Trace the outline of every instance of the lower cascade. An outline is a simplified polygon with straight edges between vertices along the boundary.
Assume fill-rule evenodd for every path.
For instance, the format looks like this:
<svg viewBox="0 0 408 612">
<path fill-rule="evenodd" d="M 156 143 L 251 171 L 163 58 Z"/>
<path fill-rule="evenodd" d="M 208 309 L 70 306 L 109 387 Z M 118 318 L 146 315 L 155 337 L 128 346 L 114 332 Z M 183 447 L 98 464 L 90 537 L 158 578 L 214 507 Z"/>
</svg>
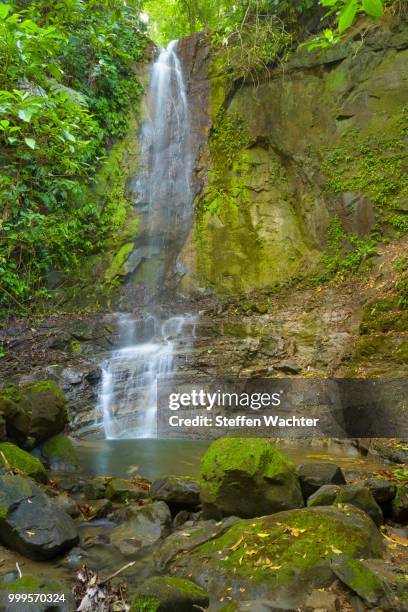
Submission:
<svg viewBox="0 0 408 612">
<path fill-rule="evenodd" d="M 162 322 L 151 315 L 147 320 L 139 321 L 129 315 L 121 314 L 118 321 L 121 343 L 121 347 L 114 351 L 102 365 L 102 379 L 98 405 L 97 420 L 103 424 L 106 439 L 125 438 L 156 438 L 157 381 L 160 376 L 171 377 L 175 369 L 174 365 L 176 348 L 182 344 L 188 343 L 193 334 L 195 318 L 191 315 L 181 315 L 172 317 Z"/>
<path fill-rule="evenodd" d="M 153 438 L 157 436 L 157 381 L 160 376 L 171 377 L 175 371 L 175 357 L 178 347 L 190 345 L 194 332 L 194 316 L 190 314 L 175 315 L 165 319 L 152 314 L 159 301 L 158 296 L 165 285 L 166 276 L 177 272 L 177 250 L 182 244 L 191 223 L 191 155 L 189 143 L 190 126 L 187 95 L 181 65 L 176 52 L 177 41 L 172 41 L 167 48 L 162 50 L 153 64 L 147 101 L 148 115 L 141 132 L 141 154 L 139 175 L 134 179 L 132 187 L 138 207 L 140 225 L 131 259 L 138 262 L 143 277 L 143 265 L 147 267 L 146 295 L 150 310 L 144 318 L 137 318 L 130 313 L 117 314 L 119 337 L 118 347 L 102 363 L 102 378 L 97 405 L 96 420 L 98 425 L 102 424 L 106 439 L 127 438 Z"/>
</svg>

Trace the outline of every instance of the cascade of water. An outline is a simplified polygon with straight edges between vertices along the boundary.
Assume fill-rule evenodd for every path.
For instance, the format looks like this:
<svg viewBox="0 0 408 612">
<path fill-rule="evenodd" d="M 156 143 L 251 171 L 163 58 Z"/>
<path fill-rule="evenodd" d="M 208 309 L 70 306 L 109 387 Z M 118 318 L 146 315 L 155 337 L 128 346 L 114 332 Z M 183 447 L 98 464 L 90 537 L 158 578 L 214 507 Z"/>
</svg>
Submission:
<svg viewBox="0 0 408 612">
<path fill-rule="evenodd" d="M 190 133 L 188 103 L 181 65 L 176 52 L 177 41 L 172 41 L 166 49 L 162 50 L 153 66 L 147 102 L 149 114 L 141 132 L 141 161 L 139 174 L 135 181 L 134 190 L 142 227 L 139 231 L 143 238 L 136 246 L 132 257 L 141 261 L 154 260 L 155 278 L 154 295 L 163 282 L 170 262 L 175 263 L 169 254 L 185 235 L 191 221 L 191 156 L 189 142 Z M 131 314 L 119 314 L 118 319 L 119 338 L 118 348 L 109 355 L 102 365 L 102 379 L 96 413 L 97 423 L 103 423 L 106 438 L 147 438 L 156 436 L 157 386 L 158 377 L 172 374 L 175 367 L 175 355 L 179 347 L 188 344 L 193 335 L 194 319 L 192 315 L 173 316 L 166 320 L 160 320 L 152 314 L 142 320 L 135 319 Z M 154 301 L 151 306 L 154 312 Z"/>
</svg>

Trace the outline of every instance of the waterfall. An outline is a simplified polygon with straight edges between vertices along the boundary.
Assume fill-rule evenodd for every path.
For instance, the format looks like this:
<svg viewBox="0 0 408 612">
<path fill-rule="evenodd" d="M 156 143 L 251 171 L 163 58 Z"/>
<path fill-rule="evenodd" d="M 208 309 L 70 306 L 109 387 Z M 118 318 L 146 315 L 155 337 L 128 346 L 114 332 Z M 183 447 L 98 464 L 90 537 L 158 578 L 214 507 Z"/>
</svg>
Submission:
<svg viewBox="0 0 408 612">
<path fill-rule="evenodd" d="M 129 313 L 117 314 L 118 346 L 102 363 L 102 378 L 97 405 L 96 422 L 103 425 L 106 438 L 145 438 L 156 437 L 157 381 L 160 376 L 170 377 L 175 372 L 177 352 L 188 347 L 194 333 L 194 316 L 187 314 L 177 315 L 163 320 L 154 314 L 160 292 L 170 271 L 176 272 L 177 254 L 191 225 L 192 206 L 191 185 L 191 149 L 189 144 L 190 126 L 187 94 L 180 62 L 176 52 L 177 40 L 161 51 L 153 65 L 147 101 L 148 115 L 141 132 L 141 153 L 140 170 L 132 185 L 140 222 L 134 250 L 130 258 L 134 269 L 149 269 L 148 284 L 149 311 L 146 316 L 137 318 Z"/>
</svg>

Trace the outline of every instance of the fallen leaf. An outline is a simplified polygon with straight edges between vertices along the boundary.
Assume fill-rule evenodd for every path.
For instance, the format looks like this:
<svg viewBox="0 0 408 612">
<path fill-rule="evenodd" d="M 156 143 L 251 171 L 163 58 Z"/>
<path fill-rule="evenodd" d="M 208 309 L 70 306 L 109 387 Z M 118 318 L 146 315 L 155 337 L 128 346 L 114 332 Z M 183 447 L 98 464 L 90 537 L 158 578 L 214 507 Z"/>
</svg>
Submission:
<svg viewBox="0 0 408 612">
<path fill-rule="evenodd" d="M 243 541 L 243 536 L 241 536 L 237 542 L 231 547 L 230 548 L 231 551 L 236 551 L 239 547 Z"/>
</svg>

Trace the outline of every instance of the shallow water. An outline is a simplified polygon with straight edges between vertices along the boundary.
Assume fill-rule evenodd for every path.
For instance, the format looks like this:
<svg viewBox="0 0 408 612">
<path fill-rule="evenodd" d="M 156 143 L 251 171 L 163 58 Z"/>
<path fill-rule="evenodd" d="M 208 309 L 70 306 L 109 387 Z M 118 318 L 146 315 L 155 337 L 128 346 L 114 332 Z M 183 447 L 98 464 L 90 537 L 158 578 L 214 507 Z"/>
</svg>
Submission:
<svg viewBox="0 0 408 612">
<path fill-rule="evenodd" d="M 80 441 L 77 446 L 83 473 L 93 475 L 124 477 L 130 477 L 138 474 L 152 480 L 167 475 L 180 475 L 196 477 L 199 473 L 201 459 L 210 442 L 204 441 L 141 439 L 120 439 L 114 440 Z M 363 457 L 359 451 L 349 443 L 337 443 L 332 441 L 294 442 L 287 441 L 279 443 L 280 450 L 297 464 L 305 462 L 326 461 L 332 461 L 339 465 L 346 471 L 369 471 L 384 468 L 384 463 L 376 457 Z"/>
</svg>

